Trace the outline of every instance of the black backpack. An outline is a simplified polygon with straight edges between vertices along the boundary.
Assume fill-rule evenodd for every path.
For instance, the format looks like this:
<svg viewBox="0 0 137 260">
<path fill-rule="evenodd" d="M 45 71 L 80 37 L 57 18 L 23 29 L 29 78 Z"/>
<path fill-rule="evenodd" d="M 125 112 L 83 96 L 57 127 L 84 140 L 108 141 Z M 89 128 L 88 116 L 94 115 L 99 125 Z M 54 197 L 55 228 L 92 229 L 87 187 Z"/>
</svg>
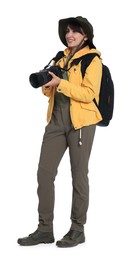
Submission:
<svg viewBox="0 0 137 260">
<path fill-rule="evenodd" d="M 93 100 L 96 105 L 98 108 L 102 116 L 102 120 L 96 124 L 99 126 L 108 126 L 113 115 L 114 103 L 114 85 L 109 68 L 105 65 L 102 62 L 102 76 L 100 90 L 99 99 L 99 103 L 98 105 L 95 99 Z M 95 56 L 98 56 L 100 59 L 100 56 L 96 53 L 90 53 L 73 60 L 70 67 L 74 66 L 72 65 L 77 65 L 81 60 L 81 70 L 83 79 L 86 71 L 86 69 L 92 61 Z M 59 51 L 54 59 L 56 63 L 60 58 L 64 56 L 64 55 L 63 51 L 60 51 L 60 53 Z"/>
</svg>

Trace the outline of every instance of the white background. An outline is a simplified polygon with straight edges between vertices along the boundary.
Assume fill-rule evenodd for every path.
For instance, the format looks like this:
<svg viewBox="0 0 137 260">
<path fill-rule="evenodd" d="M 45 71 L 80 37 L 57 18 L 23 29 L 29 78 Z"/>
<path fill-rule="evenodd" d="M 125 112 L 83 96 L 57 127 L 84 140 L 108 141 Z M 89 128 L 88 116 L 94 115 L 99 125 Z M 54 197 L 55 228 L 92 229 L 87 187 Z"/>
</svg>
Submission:
<svg viewBox="0 0 137 260">
<path fill-rule="evenodd" d="M 1 0 L 0 5 L 0 159 L 0 248 L 0 259 L 16 259 L 81 259 L 85 258 L 95 260 L 120 260 L 124 259 L 137 260 L 137 168 L 136 164 L 137 144 L 137 122 L 137 108 L 136 104 L 137 96 L 137 61 L 136 48 L 137 44 L 136 27 L 137 22 L 135 0 L 128 1 L 122 0 L 109 1 L 105 0 L 64 1 L 24 0 Z M 58 51 L 65 48 L 60 41 L 58 35 L 58 20 L 64 18 L 83 15 L 94 25 L 94 43 L 101 52 L 103 61 L 110 68 L 115 86 L 115 106 L 113 120 L 108 128 L 97 128 L 95 139 L 89 165 L 90 201 L 87 223 L 85 227 L 86 243 L 70 249 L 60 249 L 56 247 L 55 243 L 50 245 L 40 245 L 32 247 L 20 247 L 16 242 L 18 237 L 26 236 L 37 228 L 37 182 L 36 175 L 41 143 L 46 123 L 46 114 L 48 99 L 42 94 L 40 89 L 35 89 L 31 87 L 28 80 L 30 73 L 35 72 L 43 68 Z M 71 176 L 68 152 L 65 153 L 59 168 L 59 172 L 55 182 L 56 192 L 54 231 L 56 240 L 60 239 L 69 230 L 70 224 L 71 194 Z M 88 257 L 84 256 L 88 253 Z"/>
</svg>

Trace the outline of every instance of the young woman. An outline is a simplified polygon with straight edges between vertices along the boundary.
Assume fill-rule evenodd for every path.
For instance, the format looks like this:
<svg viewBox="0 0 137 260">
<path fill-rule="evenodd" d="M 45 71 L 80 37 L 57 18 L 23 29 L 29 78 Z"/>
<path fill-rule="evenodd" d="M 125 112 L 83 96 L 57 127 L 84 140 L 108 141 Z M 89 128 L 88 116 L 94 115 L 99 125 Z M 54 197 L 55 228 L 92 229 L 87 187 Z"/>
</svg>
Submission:
<svg viewBox="0 0 137 260">
<path fill-rule="evenodd" d="M 71 247 L 79 244 L 85 242 L 84 226 L 86 222 L 86 218 L 89 202 L 88 164 L 94 137 L 97 122 L 101 121 L 102 117 L 98 109 L 93 101 L 94 97 L 98 103 L 102 70 L 102 66 L 101 59 L 96 55 L 87 68 L 84 78 L 82 78 L 81 69 L 81 61 L 78 65 L 70 66 L 73 60 L 89 53 L 96 53 L 102 55 L 95 47 L 93 43 L 93 28 L 86 18 L 79 16 L 75 18 L 60 19 L 59 24 L 59 35 L 61 42 L 67 47 L 64 51 L 64 56 L 55 64 L 63 68 L 69 69 L 63 73 L 63 80 L 51 72 L 52 80 L 42 87 L 43 94 L 49 97 L 49 105 L 47 115 L 47 124 L 44 135 L 41 149 L 41 153 L 38 168 L 38 190 L 39 206 L 38 205 L 39 220 L 38 229 L 27 237 L 18 239 L 19 245 L 35 245 L 41 243 L 50 243 L 54 242 L 53 222 L 54 202 L 54 182 L 59 164 L 67 148 L 69 149 L 71 167 L 73 190 L 71 217 L 71 226 L 69 232 L 60 240 L 55 243 L 59 247 Z"/>
</svg>

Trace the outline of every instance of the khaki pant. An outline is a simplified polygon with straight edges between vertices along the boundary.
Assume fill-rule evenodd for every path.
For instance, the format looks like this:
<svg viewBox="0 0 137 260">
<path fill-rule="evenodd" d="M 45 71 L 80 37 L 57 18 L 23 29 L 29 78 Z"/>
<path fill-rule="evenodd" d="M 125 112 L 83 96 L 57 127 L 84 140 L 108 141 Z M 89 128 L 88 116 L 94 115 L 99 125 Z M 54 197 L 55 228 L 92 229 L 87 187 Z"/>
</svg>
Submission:
<svg viewBox="0 0 137 260">
<path fill-rule="evenodd" d="M 52 118 L 51 122 L 47 125 L 43 139 L 41 150 L 40 158 L 38 168 L 38 190 L 39 206 L 38 204 L 39 222 L 38 229 L 42 231 L 52 231 L 53 229 L 54 198 L 54 182 L 59 164 L 67 148 L 69 149 L 72 176 L 73 190 L 72 203 L 71 220 L 72 222 L 71 229 L 81 231 L 83 231 L 86 220 L 86 215 L 88 207 L 89 201 L 89 193 L 88 170 L 88 165 L 90 154 L 95 132 L 95 125 L 87 126 L 82 128 L 82 145 L 79 144 L 80 129 L 75 130 L 71 122 L 69 110 L 69 102 L 63 106 L 55 106 L 53 111 Z"/>
</svg>

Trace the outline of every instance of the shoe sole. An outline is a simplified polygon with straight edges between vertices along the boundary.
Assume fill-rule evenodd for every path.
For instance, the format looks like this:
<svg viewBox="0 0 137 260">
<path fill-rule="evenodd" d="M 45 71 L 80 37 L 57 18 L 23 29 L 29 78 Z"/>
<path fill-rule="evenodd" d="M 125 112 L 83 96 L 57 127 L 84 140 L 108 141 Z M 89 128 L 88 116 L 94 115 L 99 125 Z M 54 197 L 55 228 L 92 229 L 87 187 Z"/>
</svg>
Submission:
<svg viewBox="0 0 137 260">
<path fill-rule="evenodd" d="M 53 239 L 49 240 L 41 241 L 38 242 L 30 243 L 23 243 L 20 241 L 19 240 L 17 241 L 19 245 L 24 246 L 31 246 L 41 244 L 43 243 L 47 244 L 54 243 L 55 240 Z"/>
<path fill-rule="evenodd" d="M 58 240 L 56 243 L 56 246 L 62 248 L 67 248 L 74 247 L 85 242 L 85 239 L 83 239 L 83 240 L 74 244 L 63 244 L 65 245 L 61 244 L 61 241 L 60 244 Z"/>
</svg>

